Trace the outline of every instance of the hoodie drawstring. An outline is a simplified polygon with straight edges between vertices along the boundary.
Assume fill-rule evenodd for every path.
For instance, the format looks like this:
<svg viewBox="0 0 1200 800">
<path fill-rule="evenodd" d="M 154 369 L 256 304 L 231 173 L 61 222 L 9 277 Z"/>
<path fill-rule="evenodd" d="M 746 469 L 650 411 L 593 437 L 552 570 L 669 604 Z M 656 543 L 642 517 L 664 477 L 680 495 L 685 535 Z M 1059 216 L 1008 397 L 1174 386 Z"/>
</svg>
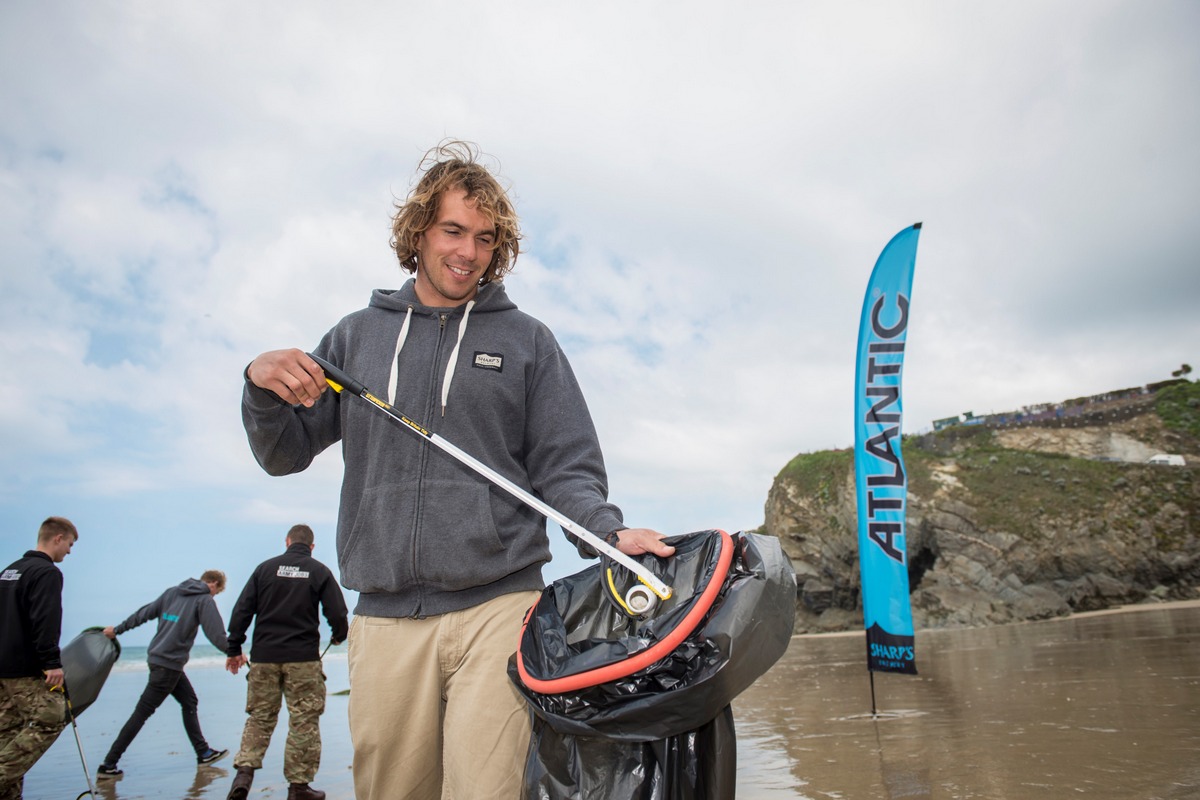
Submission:
<svg viewBox="0 0 1200 800">
<path fill-rule="evenodd" d="M 466 331 L 468 319 L 475 302 L 471 300 L 465 306 L 463 316 L 459 323 L 456 343 L 451 353 L 444 377 L 441 393 L 441 413 L 444 417 L 454 372 L 458 357 L 461 343 Z M 387 396 L 389 405 L 394 405 L 398 379 L 398 360 L 409 331 L 413 308 L 410 304 L 398 335 L 390 368 Z"/>
<path fill-rule="evenodd" d="M 406 315 L 397 338 L 395 349 L 391 363 L 387 397 L 389 405 L 394 404 L 398 377 L 398 357 L 404 345 L 410 326 L 413 309 L 409 304 Z"/>
<path fill-rule="evenodd" d="M 472 300 L 466 304 L 463 316 L 458 327 L 458 337 L 450 356 L 449 362 L 444 377 L 441 395 L 441 415 L 444 417 L 451 385 L 461 343 L 466 331 L 468 318 L 476 301 Z"/>
</svg>

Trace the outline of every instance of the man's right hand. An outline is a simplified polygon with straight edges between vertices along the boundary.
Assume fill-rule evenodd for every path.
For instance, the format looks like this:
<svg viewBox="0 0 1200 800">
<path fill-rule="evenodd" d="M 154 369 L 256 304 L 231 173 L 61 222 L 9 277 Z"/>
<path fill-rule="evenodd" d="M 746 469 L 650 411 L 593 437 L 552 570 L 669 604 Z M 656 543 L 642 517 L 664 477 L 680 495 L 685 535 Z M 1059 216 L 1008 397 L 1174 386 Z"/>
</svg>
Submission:
<svg viewBox="0 0 1200 800">
<path fill-rule="evenodd" d="M 286 403 L 311 407 L 328 386 L 321 368 L 302 350 L 294 348 L 266 352 L 255 358 L 247 368 L 247 375 L 252 383 L 259 388 L 273 392 Z"/>
<path fill-rule="evenodd" d="M 106 637 L 110 639 L 115 639 L 116 637 L 114 626 L 108 626 L 103 629 L 103 632 Z"/>
</svg>

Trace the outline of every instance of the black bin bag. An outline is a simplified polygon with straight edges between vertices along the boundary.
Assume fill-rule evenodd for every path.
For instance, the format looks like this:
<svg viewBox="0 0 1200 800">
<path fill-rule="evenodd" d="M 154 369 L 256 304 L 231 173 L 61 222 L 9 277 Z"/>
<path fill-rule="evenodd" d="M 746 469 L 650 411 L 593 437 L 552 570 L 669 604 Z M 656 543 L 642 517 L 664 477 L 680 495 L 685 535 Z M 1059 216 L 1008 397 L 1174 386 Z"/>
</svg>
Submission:
<svg viewBox="0 0 1200 800">
<path fill-rule="evenodd" d="M 735 796 L 736 740 L 731 701 L 777 661 L 787 649 L 794 623 L 796 583 L 792 566 L 774 536 L 708 530 L 666 539 L 677 551 L 669 559 L 646 555 L 633 557 L 673 588 L 671 597 L 639 617 L 619 598 L 636 580 L 631 573 L 607 560 L 549 585 L 527 615 L 517 651 L 510 659 L 508 673 L 533 712 L 533 733 L 526 763 L 524 797 L 542 800 L 610 800 L 617 797 L 644 800 L 727 800 Z"/>
</svg>

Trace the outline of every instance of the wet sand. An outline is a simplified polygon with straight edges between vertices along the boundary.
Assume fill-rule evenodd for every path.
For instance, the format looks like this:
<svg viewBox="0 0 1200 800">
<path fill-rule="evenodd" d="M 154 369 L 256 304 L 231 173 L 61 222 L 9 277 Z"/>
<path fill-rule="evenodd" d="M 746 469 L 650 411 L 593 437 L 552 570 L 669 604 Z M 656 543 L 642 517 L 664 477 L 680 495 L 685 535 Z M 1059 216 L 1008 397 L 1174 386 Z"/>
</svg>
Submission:
<svg viewBox="0 0 1200 800">
<path fill-rule="evenodd" d="M 125 652 L 109 677 L 99 699 L 78 718 L 78 729 L 98 799 L 114 800 L 206 800 L 226 797 L 234 775 L 233 757 L 238 747 L 245 718 L 245 670 L 235 677 L 224 670 L 224 658 L 212 648 L 197 646 L 186 672 L 198 696 L 201 726 L 210 746 L 231 751 L 224 759 L 208 766 L 199 766 L 183 729 L 178 704 L 169 697 L 146 724 L 118 764 L 125 773 L 119 780 L 95 781 L 95 771 L 124 722 L 128 719 L 145 685 L 147 671 L 143 660 L 129 660 L 126 655 L 144 659 L 144 648 Z M 322 722 L 323 753 L 321 767 L 313 786 L 327 791 L 329 800 L 352 800 L 354 794 L 350 771 L 352 757 L 346 713 L 348 697 L 336 694 L 349 688 L 345 646 L 331 649 L 324 661 L 329 696 Z M 70 800 L 88 789 L 75 738 L 69 725 L 53 746 L 26 777 L 25 800 Z M 285 706 L 262 768 L 256 775 L 251 797 L 257 800 L 285 800 L 288 786 L 281 772 L 288 714 Z"/>
<path fill-rule="evenodd" d="M 742 800 L 846 800 L 920 798 L 1051 800 L 1068 797 L 1159 800 L 1200 797 L 1200 601 L 1127 607 L 1043 622 L 964 630 L 922 631 L 916 636 L 919 676 L 875 675 L 878 718 L 873 718 L 862 631 L 794 637 L 784 658 L 734 703 L 739 749 L 738 796 Z M 220 656 L 198 656 L 186 670 L 199 696 L 202 727 L 212 747 L 231 749 L 230 756 L 210 767 L 197 767 L 173 701 L 169 699 L 147 724 L 121 762 L 125 777 L 97 784 L 97 797 L 113 800 L 192 800 L 224 798 L 233 776 L 232 760 L 244 720 L 245 681 L 223 671 Z M 346 714 L 348 679 L 344 648 L 335 648 L 325 657 L 330 695 L 323 720 L 323 763 L 313 785 L 326 791 L 330 800 L 352 800 L 351 752 Z M 79 718 L 79 733 L 91 775 L 145 686 L 145 663 L 121 660 L 98 701 Z M 25 800 L 75 798 L 88 787 L 70 726 L 27 777 Z M 281 772 L 286 710 L 250 796 L 258 800 L 284 800 L 287 788 Z"/>
<path fill-rule="evenodd" d="M 871 717 L 871 689 L 862 633 L 794 638 L 785 657 L 735 702 L 740 748 L 756 762 L 740 772 L 739 798 L 746 800 L 818 799 L 981 798 L 1032 800 L 1078 797 L 1120 800 L 1179 800 L 1200 795 L 1200 604 L 1195 602 L 1135 606 L 1041 622 L 975 629 L 918 632 L 917 642 L 918 677 L 877 673 L 874 684 L 879 717 Z"/>
</svg>

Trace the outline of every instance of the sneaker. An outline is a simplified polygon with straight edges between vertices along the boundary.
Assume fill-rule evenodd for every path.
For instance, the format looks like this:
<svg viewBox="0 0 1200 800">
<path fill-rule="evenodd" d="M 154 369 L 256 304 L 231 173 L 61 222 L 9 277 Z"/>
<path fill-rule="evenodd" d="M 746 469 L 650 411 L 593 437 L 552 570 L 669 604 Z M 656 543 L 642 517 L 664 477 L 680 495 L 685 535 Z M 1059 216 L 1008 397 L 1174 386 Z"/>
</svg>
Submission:
<svg viewBox="0 0 1200 800">
<path fill-rule="evenodd" d="M 119 778 L 123 775 L 123 771 L 116 766 L 102 763 L 97 770 L 97 779 L 115 779 Z"/>
<path fill-rule="evenodd" d="M 216 750 L 209 747 L 206 751 L 197 755 L 197 762 L 201 765 L 211 764 L 219 760 L 228 755 L 229 750 Z"/>
</svg>

